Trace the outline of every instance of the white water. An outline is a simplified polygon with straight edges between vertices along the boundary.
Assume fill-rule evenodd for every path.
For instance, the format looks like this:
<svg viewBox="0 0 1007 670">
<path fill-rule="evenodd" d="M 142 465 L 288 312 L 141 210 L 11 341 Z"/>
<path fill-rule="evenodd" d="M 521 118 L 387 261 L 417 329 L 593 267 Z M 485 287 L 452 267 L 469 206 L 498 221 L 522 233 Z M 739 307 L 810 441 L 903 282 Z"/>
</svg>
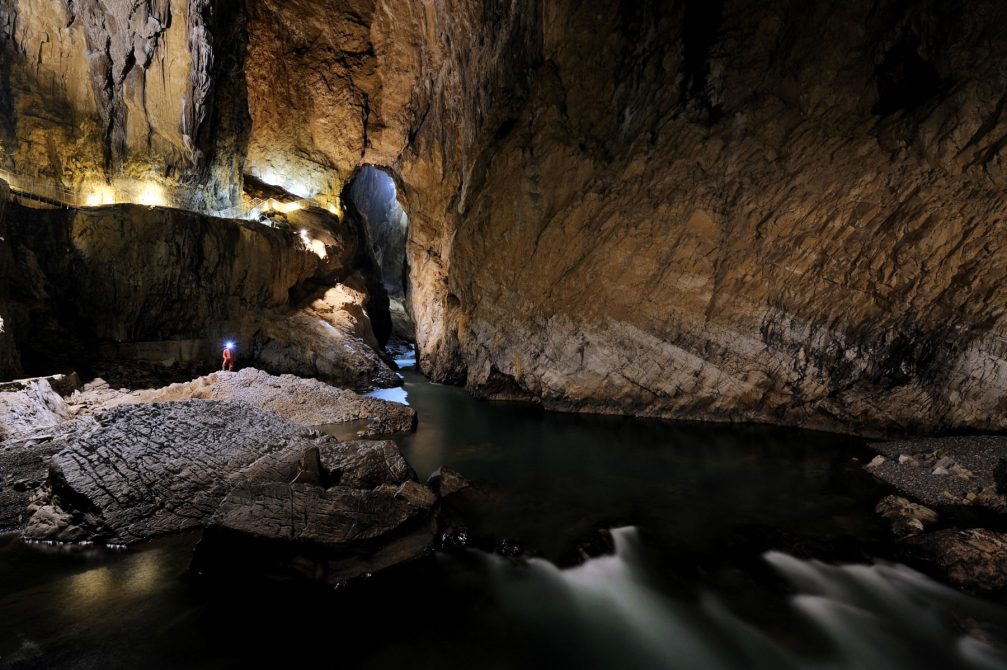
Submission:
<svg viewBox="0 0 1007 670">
<path fill-rule="evenodd" d="M 1002 609 L 943 586 L 901 565 L 829 565 L 776 552 L 767 553 L 764 558 L 797 592 L 788 600 L 803 628 L 818 630 L 825 641 L 813 657 L 765 631 L 760 622 L 746 622 L 734 614 L 720 597 L 706 592 L 697 601 L 678 602 L 660 593 L 650 581 L 636 528 L 613 530 L 616 553 L 564 571 L 541 559 L 518 565 L 496 556 L 487 556 L 496 595 L 506 611 L 532 626 L 579 647 L 582 667 L 671 668 L 704 670 L 766 668 L 883 669 L 955 668 L 968 669 L 1007 668 L 1007 654 L 982 638 L 1005 641 L 1007 625 Z M 957 617 L 973 635 L 963 635 L 953 618 Z"/>
<path fill-rule="evenodd" d="M 364 395 L 404 405 L 409 405 L 408 398 L 408 394 L 404 387 L 393 387 L 395 388 L 380 389 L 367 393 Z"/>
<path fill-rule="evenodd" d="M 409 405 L 408 394 L 404 387 L 397 387 L 384 389 L 380 389 L 364 394 L 367 396 L 405 405 Z M 400 369 L 409 369 L 416 366 L 416 354 L 414 349 L 407 354 L 395 358 L 394 360 Z M 402 378 L 401 373 L 398 377 Z"/>
</svg>

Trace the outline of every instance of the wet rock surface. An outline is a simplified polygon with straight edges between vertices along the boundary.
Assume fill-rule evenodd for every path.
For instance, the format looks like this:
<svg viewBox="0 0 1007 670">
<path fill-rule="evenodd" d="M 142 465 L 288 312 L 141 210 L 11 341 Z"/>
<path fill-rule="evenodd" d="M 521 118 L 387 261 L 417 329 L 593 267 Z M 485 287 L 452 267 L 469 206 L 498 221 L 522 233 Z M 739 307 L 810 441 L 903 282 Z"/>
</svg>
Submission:
<svg viewBox="0 0 1007 670">
<path fill-rule="evenodd" d="M 419 483 L 394 442 L 338 441 L 244 402 L 191 399 L 120 405 L 61 424 L 40 451 L 20 451 L 37 462 L 51 454 L 45 486 L 33 496 L 23 536 L 28 540 L 63 542 L 96 541 L 111 544 L 130 544 L 157 536 L 206 527 L 192 567 L 200 575 L 292 577 L 339 583 L 424 555 L 433 546 L 437 524 L 439 494 Z M 454 486 L 463 486 L 460 476 L 455 475 Z"/>
<path fill-rule="evenodd" d="M 900 537 L 922 533 L 928 527 L 938 523 L 939 517 L 935 511 L 899 496 L 889 495 L 882 499 L 875 508 L 875 512 L 890 521 L 893 534 Z"/>
<path fill-rule="evenodd" d="M 200 574 L 309 578 L 335 584 L 374 572 L 422 555 L 432 548 L 434 536 L 433 495 L 426 499 L 397 494 L 399 487 L 385 485 L 371 490 L 342 486 L 327 488 L 305 484 L 260 484 L 236 489 L 224 500 L 196 550 L 192 569 Z"/>
<path fill-rule="evenodd" d="M 978 528 L 970 529 L 947 529 L 907 538 L 903 542 L 908 557 L 934 569 L 947 580 L 963 588 L 974 592 L 992 594 L 1003 592 L 1007 585 L 1007 533 Z"/>
</svg>

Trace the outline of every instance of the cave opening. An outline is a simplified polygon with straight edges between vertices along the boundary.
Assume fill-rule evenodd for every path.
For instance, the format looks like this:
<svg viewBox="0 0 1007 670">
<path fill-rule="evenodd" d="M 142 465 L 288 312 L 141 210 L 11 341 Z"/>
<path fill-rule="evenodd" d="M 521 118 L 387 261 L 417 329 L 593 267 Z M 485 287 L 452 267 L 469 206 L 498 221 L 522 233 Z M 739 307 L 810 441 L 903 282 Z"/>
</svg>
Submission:
<svg viewBox="0 0 1007 670">
<path fill-rule="evenodd" d="M 389 345 L 415 343 L 415 328 L 407 305 L 408 281 L 408 267 L 406 255 L 406 245 L 408 234 L 408 216 L 399 198 L 399 190 L 393 177 L 387 169 L 372 165 L 365 165 L 355 172 L 342 193 L 348 215 L 361 229 L 367 253 L 375 272 L 380 278 L 380 290 L 387 294 L 390 320 Z"/>
</svg>

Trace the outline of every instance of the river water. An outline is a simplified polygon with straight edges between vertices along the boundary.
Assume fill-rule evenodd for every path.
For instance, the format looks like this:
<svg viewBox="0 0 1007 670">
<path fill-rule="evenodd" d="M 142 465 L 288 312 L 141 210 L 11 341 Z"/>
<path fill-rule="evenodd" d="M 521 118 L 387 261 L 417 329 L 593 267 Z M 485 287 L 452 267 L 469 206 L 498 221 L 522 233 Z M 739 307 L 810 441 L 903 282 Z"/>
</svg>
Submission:
<svg viewBox="0 0 1007 670">
<path fill-rule="evenodd" d="M 12 536 L 0 537 L 0 667 L 139 668 L 337 667 L 342 668 L 1007 668 L 1007 606 L 962 595 L 904 566 L 874 560 L 886 543 L 886 531 L 871 510 L 884 491 L 859 467 L 868 452 L 856 438 L 780 428 L 678 423 L 549 413 L 527 405 L 476 401 L 457 388 L 433 384 L 409 370 L 398 396 L 420 412 L 418 431 L 399 440 L 404 452 L 422 478 L 444 464 L 479 482 L 491 503 L 472 524 L 472 536 L 499 538 L 504 549 L 521 547 L 528 560 L 470 548 L 442 553 L 338 590 L 286 584 L 208 584 L 186 573 L 196 534 L 163 539 L 126 551 L 26 546 Z M 613 528 L 614 550 L 577 563 L 582 546 L 597 546 L 597 527 Z"/>
</svg>

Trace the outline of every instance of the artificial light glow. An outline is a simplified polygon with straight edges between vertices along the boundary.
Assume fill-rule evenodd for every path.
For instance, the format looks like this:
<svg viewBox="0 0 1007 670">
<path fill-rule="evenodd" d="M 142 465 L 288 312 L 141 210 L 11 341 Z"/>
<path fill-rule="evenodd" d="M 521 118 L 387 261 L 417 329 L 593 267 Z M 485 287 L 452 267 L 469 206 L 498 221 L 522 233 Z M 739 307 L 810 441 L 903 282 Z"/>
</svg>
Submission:
<svg viewBox="0 0 1007 670">
<path fill-rule="evenodd" d="M 138 202 L 143 205 L 163 207 L 167 205 L 167 201 L 165 196 L 164 189 L 159 185 L 153 182 L 146 182 L 141 185 L 138 197 Z"/>
<path fill-rule="evenodd" d="M 341 204 L 334 204 L 330 202 L 326 206 L 327 211 L 337 217 L 342 219 L 344 213 L 342 209 Z"/>
<path fill-rule="evenodd" d="M 306 240 L 308 249 L 321 259 L 323 260 L 327 258 L 327 251 L 324 243 L 320 240 L 315 239 L 308 241 Z"/>
<path fill-rule="evenodd" d="M 235 342 L 231 341 L 227 341 L 225 344 L 225 348 L 229 350 L 234 350 L 236 346 Z"/>
<path fill-rule="evenodd" d="M 282 176 L 268 169 L 260 171 L 258 178 L 264 183 L 281 188 L 287 192 L 303 198 L 310 198 L 313 194 L 311 188 L 304 183 L 295 180 L 287 176 Z"/>
<path fill-rule="evenodd" d="M 274 199 L 270 199 L 262 204 L 261 209 L 264 212 L 275 211 L 281 213 L 286 214 L 303 209 L 305 207 L 301 201 L 282 203 Z"/>
<path fill-rule="evenodd" d="M 88 207 L 98 207 L 98 206 L 115 204 L 115 193 L 112 187 L 105 185 L 99 185 L 94 187 L 92 191 L 85 197 L 85 205 Z"/>
</svg>

